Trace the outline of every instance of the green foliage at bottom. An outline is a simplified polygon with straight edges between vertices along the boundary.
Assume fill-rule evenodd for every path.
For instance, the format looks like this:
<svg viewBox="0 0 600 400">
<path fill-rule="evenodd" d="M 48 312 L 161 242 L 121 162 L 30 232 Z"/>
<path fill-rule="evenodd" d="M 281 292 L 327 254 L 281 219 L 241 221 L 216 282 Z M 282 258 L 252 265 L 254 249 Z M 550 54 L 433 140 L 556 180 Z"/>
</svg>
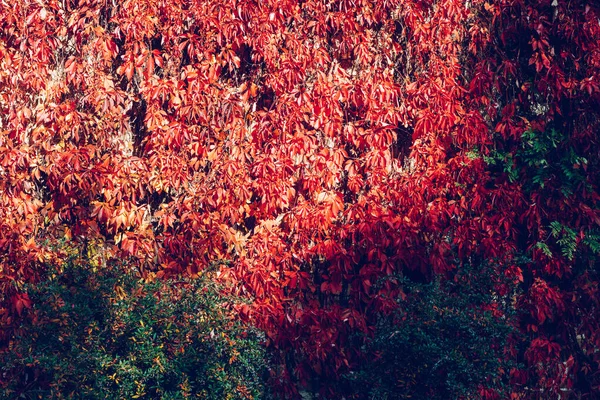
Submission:
<svg viewBox="0 0 600 400">
<path fill-rule="evenodd" d="M 373 399 L 466 399 L 481 398 L 479 387 L 494 388 L 496 393 L 501 393 L 508 383 L 508 373 L 510 366 L 505 360 L 504 351 L 511 332 L 508 296 L 499 296 L 495 291 L 489 274 L 482 270 L 476 272 L 465 269 L 453 278 L 443 281 L 438 278 L 430 283 L 416 283 L 402 277 L 403 296 L 397 300 L 398 308 L 393 314 L 381 316 L 377 324 L 374 337 L 369 341 L 365 353 L 369 355 L 360 368 L 345 376 L 350 398 Z"/>
<path fill-rule="evenodd" d="M 25 317 L 13 341 L 11 351 L 0 355 L 0 372 L 5 386 L 0 388 L 0 398 L 105 399 L 183 399 L 187 398 L 222 399 L 262 398 L 264 390 L 263 380 L 266 363 L 262 334 L 233 321 L 226 313 L 223 304 L 226 299 L 219 295 L 216 286 L 205 279 L 169 281 L 146 284 L 128 274 L 109 270 L 94 272 L 79 266 L 68 266 L 60 273 L 50 274 L 46 280 L 27 289 L 35 305 Z"/>
</svg>

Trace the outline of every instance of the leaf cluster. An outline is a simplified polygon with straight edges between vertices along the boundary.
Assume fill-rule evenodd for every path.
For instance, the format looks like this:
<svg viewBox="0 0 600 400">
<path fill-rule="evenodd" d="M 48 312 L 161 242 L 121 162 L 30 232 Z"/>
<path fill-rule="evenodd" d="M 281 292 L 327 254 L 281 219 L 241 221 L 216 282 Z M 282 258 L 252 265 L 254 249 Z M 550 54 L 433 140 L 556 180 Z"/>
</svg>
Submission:
<svg viewBox="0 0 600 400">
<path fill-rule="evenodd" d="M 369 358 L 358 370 L 345 376 L 355 393 L 361 393 L 361 398 L 378 399 L 435 399 L 478 398 L 481 387 L 492 388 L 500 394 L 508 387 L 507 371 L 513 366 L 504 356 L 509 336 L 515 332 L 511 322 L 516 314 L 510 308 L 510 296 L 500 296 L 494 289 L 494 279 L 490 269 L 483 267 L 478 269 L 467 266 L 451 280 L 436 279 L 429 283 L 416 283 L 401 277 L 403 295 L 397 299 L 398 307 L 395 312 L 380 317 L 376 327 L 375 336 L 367 343 Z"/>
<path fill-rule="evenodd" d="M 261 398 L 264 388 L 266 357 L 261 333 L 232 320 L 223 305 L 231 300 L 220 295 L 216 286 L 205 279 L 144 283 L 129 274 L 114 270 L 103 270 L 93 274 L 83 265 L 68 265 L 60 275 L 49 275 L 46 280 L 28 287 L 27 291 L 35 305 L 23 320 L 13 343 L 11 351 L 0 354 L 0 361 L 5 379 L 2 398 L 107 399 L 127 398 L 166 399 L 202 398 L 211 399 L 238 399 Z"/>
</svg>

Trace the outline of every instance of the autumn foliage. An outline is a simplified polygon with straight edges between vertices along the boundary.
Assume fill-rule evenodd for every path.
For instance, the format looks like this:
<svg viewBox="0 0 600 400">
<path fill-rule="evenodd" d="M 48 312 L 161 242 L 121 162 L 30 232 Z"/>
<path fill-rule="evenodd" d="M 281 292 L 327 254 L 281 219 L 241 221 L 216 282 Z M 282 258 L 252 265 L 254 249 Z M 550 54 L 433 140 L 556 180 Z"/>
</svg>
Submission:
<svg viewBox="0 0 600 400">
<path fill-rule="evenodd" d="M 198 277 L 210 265 L 220 264 L 215 277 L 231 294 L 252 300 L 236 309 L 241 320 L 266 331 L 268 346 L 280 357 L 271 371 L 273 385 L 292 398 L 307 388 L 335 398 L 337 381 L 356 369 L 381 319 L 394 313 L 427 312 L 409 302 L 408 285 L 458 281 L 467 265 L 472 274 L 485 270 L 491 284 L 486 302 L 472 307 L 516 328 L 498 354 L 515 365 L 498 373 L 509 385 L 502 394 L 495 382 L 477 382 L 475 389 L 482 398 L 556 398 L 560 395 L 593 399 L 600 391 L 600 288 L 599 133 L 600 125 L 600 8 L 590 0 L 530 0 L 336 0 L 212 0 L 26 0 L 0 3 L 0 344 L 7 350 L 21 319 L 33 306 L 23 285 L 38 282 L 48 270 L 74 258 L 98 270 L 122 260 L 146 282 L 181 276 Z"/>
</svg>

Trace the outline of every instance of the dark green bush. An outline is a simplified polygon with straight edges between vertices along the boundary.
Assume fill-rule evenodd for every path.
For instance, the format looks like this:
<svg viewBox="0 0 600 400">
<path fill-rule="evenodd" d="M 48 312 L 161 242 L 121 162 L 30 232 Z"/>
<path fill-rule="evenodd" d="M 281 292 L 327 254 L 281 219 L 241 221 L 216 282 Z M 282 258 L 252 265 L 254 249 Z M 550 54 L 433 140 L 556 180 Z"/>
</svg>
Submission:
<svg viewBox="0 0 600 400">
<path fill-rule="evenodd" d="M 468 399 L 481 398 L 480 387 L 495 388 L 497 393 L 501 393 L 508 382 L 508 373 L 510 366 L 503 354 L 511 331 L 510 299 L 508 295 L 501 296 L 495 291 L 490 275 L 483 270 L 477 272 L 466 269 L 452 279 L 444 280 L 438 279 L 429 283 L 417 283 L 405 278 L 399 278 L 403 289 L 403 296 L 397 300 L 398 307 L 395 313 L 380 316 L 374 335 L 365 348 L 366 359 L 360 368 L 344 377 L 351 398 L 380 399 Z M 487 306 L 494 303 L 499 306 L 494 315 Z"/>
<path fill-rule="evenodd" d="M 78 266 L 68 266 L 60 273 L 50 274 L 45 281 L 27 288 L 34 305 L 24 318 L 20 328 L 13 339 L 11 352 L 0 354 L 0 367 L 4 384 L 0 391 L 2 398 L 145 399 L 179 399 L 192 398 L 217 399 L 262 398 L 264 391 L 263 379 L 266 365 L 262 334 L 233 321 L 222 306 L 226 300 L 208 279 L 185 280 L 143 283 L 129 274 L 108 270 L 93 272 Z"/>
</svg>

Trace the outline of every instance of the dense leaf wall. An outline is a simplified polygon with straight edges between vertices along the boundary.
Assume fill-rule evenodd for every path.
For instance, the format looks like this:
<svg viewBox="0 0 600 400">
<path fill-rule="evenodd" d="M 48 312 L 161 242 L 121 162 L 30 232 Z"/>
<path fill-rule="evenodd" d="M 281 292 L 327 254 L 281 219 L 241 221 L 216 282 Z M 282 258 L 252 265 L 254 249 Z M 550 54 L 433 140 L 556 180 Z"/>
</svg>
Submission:
<svg viewBox="0 0 600 400">
<path fill-rule="evenodd" d="M 77 255 L 100 268 L 123 258 L 146 279 L 197 274 L 216 260 L 228 259 L 217 275 L 236 294 L 252 298 L 252 305 L 239 309 L 240 316 L 266 330 L 272 347 L 289 351 L 278 373 L 285 383 L 331 382 L 354 366 L 360 349 L 349 338 L 356 332 L 371 334 L 379 313 L 393 310 L 403 286 L 391 278 L 380 285 L 380 278 L 399 274 L 421 283 L 440 277 L 451 279 L 464 265 L 495 264 L 496 276 L 508 276 L 513 284 L 498 283 L 489 308 L 500 310 L 503 301 L 515 300 L 522 335 L 515 337 L 507 355 L 523 365 L 510 372 L 515 397 L 561 392 L 585 395 L 598 391 L 598 250 L 598 131 L 600 103 L 599 9 L 592 1 L 505 0 L 486 3 L 479 0 L 300 1 L 98 0 L 0 2 L 0 280 L 3 341 L 7 343 L 16 320 L 31 304 L 21 284 L 38 280 L 47 266 Z M 292 396 L 297 385 L 286 385 Z"/>
</svg>

